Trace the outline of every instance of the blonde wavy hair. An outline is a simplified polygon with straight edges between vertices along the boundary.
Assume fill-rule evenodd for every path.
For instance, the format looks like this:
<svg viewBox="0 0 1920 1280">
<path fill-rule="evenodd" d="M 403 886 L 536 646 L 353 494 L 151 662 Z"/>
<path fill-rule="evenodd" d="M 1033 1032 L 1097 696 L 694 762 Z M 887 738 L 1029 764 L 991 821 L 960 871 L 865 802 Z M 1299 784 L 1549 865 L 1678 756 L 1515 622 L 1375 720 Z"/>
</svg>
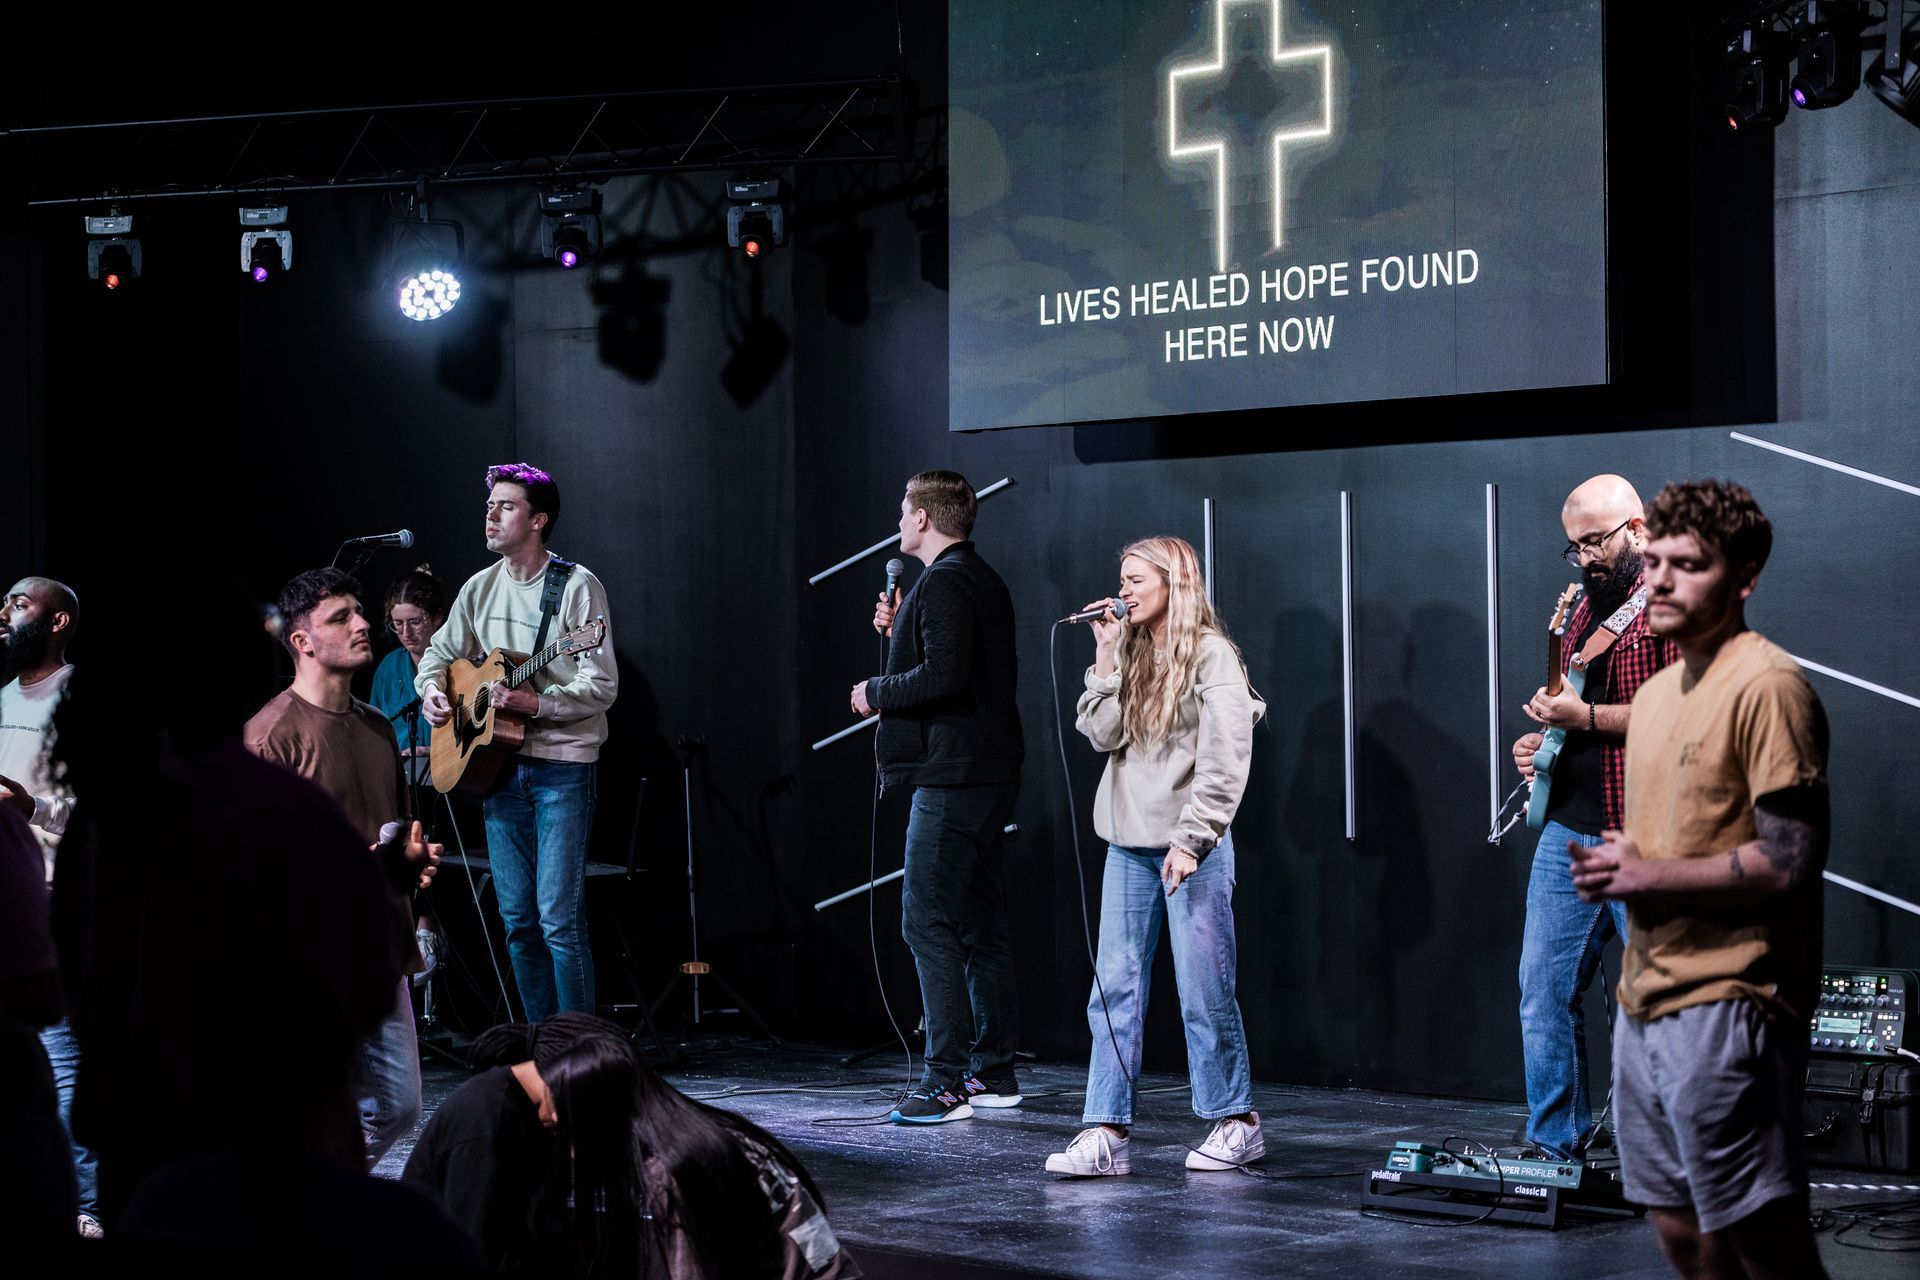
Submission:
<svg viewBox="0 0 1920 1280">
<path fill-rule="evenodd" d="M 1127 627 L 1117 650 L 1122 728 L 1128 741 L 1150 748 L 1166 740 L 1173 730 L 1180 702 L 1190 687 L 1202 637 L 1214 633 L 1234 645 L 1208 598 L 1198 557 L 1192 545 L 1177 537 L 1158 536 L 1137 540 L 1122 550 L 1120 560 L 1137 556 L 1158 571 L 1168 590 L 1166 636 L 1167 646 L 1160 662 L 1155 663 L 1153 638 L 1146 627 Z"/>
</svg>

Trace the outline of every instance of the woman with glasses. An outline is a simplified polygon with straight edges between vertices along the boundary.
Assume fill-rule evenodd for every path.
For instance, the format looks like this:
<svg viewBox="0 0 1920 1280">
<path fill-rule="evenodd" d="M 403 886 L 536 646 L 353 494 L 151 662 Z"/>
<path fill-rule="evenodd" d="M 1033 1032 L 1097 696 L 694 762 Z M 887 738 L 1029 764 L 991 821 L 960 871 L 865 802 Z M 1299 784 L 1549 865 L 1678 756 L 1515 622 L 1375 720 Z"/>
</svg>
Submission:
<svg viewBox="0 0 1920 1280">
<path fill-rule="evenodd" d="M 413 685 L 417 664 L 434 632 L 445 622 L 449 606 L 441 582 L 425 564 L 395 578 L 388 591 L 385 605 L 387 630 L 400 644 L 375 669 L 370 701 L 392 719 L 401 754 L 408 759 L 410 775 L 424 768 L 428 749 L 428 730 L 418 714 L 419 704 Z"/>
<path fill-rule="evenodd" d="M 1107 841 L 1095 985 L 1087 1008 L 1094 1046 L 1080 1135 L 1046 1162 L 1047 1171 L 1075 1176 L 1124 1174 L 1130 1171 L 1129 1142 L 1153 958 L 1163 926 L 1169 936 L 1186 1036 L 1194 1114 L 1213 1123 L 1210 1133 L 1186 1158 L 1187 1169 L 1227 1172 L 1264 1157 L 1264 1136 L 1252 1103 L 1246 1036 L 1236 996 L 1236 940 L 1232 907 L 1236 857 L 1229 829 L 1248 781 L 1253 729 L 1266 708 L 1207 597 L 1197 555 L 1181 538 L 1155 537 L 1134 542 L 1121 555 L 1120 618 L 1112 605 L 1090 624 L 1097 647 L 1077 709 L 1077 727 L 1107 759 L 1094 806 L 1094 829 Z"/>
<path fill-rule="evenodd" d="M 441 582 L 425 564 L 397 577 L 390 586 L 385 603 L 386 629 L 400 644 L 379 663 L 373 677 L 370 702 L 390 719 L 406 769 L 411 807 L 418 813 L 420 791 L 429 785 L 429 729 L 421 714 L 421 703 L 413 688 L 417 664 L 436 630 L 445 622 L 449 606 Z M 414 986 L 422 985 L 435 969 L 441 939 L 432 915 L 421 915 L 416 922 L 416 939 L 425 969 L 413 975 Z"/>
</svg>

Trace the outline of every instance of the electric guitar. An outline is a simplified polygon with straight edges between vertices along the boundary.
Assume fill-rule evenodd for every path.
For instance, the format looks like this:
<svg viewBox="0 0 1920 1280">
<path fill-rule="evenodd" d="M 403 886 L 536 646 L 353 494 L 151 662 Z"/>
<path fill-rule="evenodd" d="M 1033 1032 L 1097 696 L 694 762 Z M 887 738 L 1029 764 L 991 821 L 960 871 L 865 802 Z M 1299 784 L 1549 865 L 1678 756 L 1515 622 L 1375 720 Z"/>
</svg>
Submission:
<svg viewBox="0 0 1920 1280">
<path fill-rule="evenodd" d="M 1558 695 L 1565 682 L 1571 682 L 1576 693 L 1584 693 L 1585 665 L 1576 662 L 1569 671 L 1564 655 L 1564 640 L 1568 615 L 1581 589 L 1580 583 L 1571 583 L 1560 596 L 1548 626 L 1548 676 L 1546 686 L 1549 696 Z M 1545 730 L 1542 743 L 1534 755 L 1530 795 L 1525 819 L 1528 827 L 1537 831 L 1544 828 L 1553 779 L 1552 774 L 1565 740 L 1566 730 L 1558 727 Z"/>
<path fill-rule="evenodd" d="M 558 657 L 603 647 L 607 623 L 603 616 L 566 633 L 531 658 L 497 648 L 478 661 L 462 659 L 451 663 L 446 674 L 446 692 L 453 709 L 450 723 L 432 730 L 429 748 L 431 777 L 436 791 L 482 797 L 492 790 L 509 756 L 520 748 L 526 739 L 526 718 L 493 706 L 491 687 L 496 681 L 511 689 L 519 688 Z"/>
</svg>

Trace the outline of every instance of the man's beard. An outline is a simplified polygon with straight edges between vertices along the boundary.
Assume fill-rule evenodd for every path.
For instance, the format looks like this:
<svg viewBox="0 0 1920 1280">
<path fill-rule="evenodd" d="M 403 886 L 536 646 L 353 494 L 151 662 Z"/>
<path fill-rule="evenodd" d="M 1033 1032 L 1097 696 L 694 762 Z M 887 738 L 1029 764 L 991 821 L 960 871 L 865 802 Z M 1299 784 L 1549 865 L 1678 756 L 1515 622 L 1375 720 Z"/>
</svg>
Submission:
<svg viewBox="0 0 1920 1280">
<path fill-rule="evenodd" d="M 1641 552 L 1629 547 L 1611 568 L 1598 564 L 1588 566 L 1582 570 L 1583 581 L 1594 610 L 1603 617 L 1612 612 L 1625 602 L 1642 570 L 1643 560 Z"/>
<path fill-rule="evenodd" d="M 12 628 L 0 648 L 0 684 L 9 683 L 23 671 L 36 667 L 45 659 L 52 637 L 52 625 L 44 619 L 31 619 Z"/>
</svg>

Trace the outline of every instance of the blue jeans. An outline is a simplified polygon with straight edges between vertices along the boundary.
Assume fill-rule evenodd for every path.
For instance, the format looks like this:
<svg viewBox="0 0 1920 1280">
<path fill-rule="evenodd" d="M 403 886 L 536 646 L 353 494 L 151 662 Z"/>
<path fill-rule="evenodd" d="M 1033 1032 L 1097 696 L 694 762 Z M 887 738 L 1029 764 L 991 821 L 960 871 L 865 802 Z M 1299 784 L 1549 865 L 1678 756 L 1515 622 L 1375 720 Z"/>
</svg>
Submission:
<svg viewBox="0 0 1920 1280">
<path fill-rule="evenodd" d="M 595 1012 L 593 964 L 588 939 L 585 896 L 585 866 L 596 796 L 596 765 L 516 756 L 501 785 L 483 801 L 489 860 L 511 959 L 527 1022 L 540 1022 L 560 1011 Z"/>
<path fill-rule="evenodd" d="M 1624 903 L 1590 904 L 1579 899 L 1570 872 L 1569 841 L 1594 846 L 1600 838 L 1550 821 L 1541 832 L 1529 880 L 1519 976 L 1521 991 L 1520 1015 L 1529 1116 L 1528 1140 L 1565 1158 L 1592 1125 L 1582 995 L 1592 981 L 1609 940 L 1628 934 Z"/>
<path fill-rule="evenodd" d="M 422 1087 L 419 1048 L 414 1023 L 409 982 L 403 977 L 397 989 L 397 1007 L 361 1049 L 357 1095 L 368 1169 L 372 1168 L 393 1145 L 411 1132 L 422 1113 Z"/>
<path fill-rule="evenodd" d="M 906 836 L 902 932 L 915 960 L 922 993 L 926 1040 L 921 1088 L 943 1088 L 957 1083 L 967 1072 L 1004 1079 L 1012 1074 L 1017 1030 L 1015 986 L 1008 930 L 1003 829 L 1011 813 L 1018 787 L 1012 784 L 917 788 L 913 794 Z"/>
<path fill-rule="evenodd" d="M 1194 1114 L 1209 1120 L 1251 1111 L 1250 1071 L 1243 1021 L 1235 993 L 1237 954 L 1232 899 L 1235 877 L 1234 851 L 1230 832 L 1170 897 L 1159 877 L 1167 849 L 1109 847 L 1103 879 L 1097 981 L 1087 1006 L 1093 1045 L 1083 1124 L 1131 1125 L 1153 961 L 1163 920 L 1169 933 L 1186 1040 Z"/>
<path fill-rule="evenodd" d="M 79 1047 L 68 1022 L 63 1020 L 40 1031 L 39 1037 L 48 1057 L 58 1096 L 59 1117 L 71 1143 L 77 1183 L 79 1212 L 99 1220 L 97 1158 L 91 1149 L 71 1140 L 73 1103 L 79 1059 Z"/>
</svg>

